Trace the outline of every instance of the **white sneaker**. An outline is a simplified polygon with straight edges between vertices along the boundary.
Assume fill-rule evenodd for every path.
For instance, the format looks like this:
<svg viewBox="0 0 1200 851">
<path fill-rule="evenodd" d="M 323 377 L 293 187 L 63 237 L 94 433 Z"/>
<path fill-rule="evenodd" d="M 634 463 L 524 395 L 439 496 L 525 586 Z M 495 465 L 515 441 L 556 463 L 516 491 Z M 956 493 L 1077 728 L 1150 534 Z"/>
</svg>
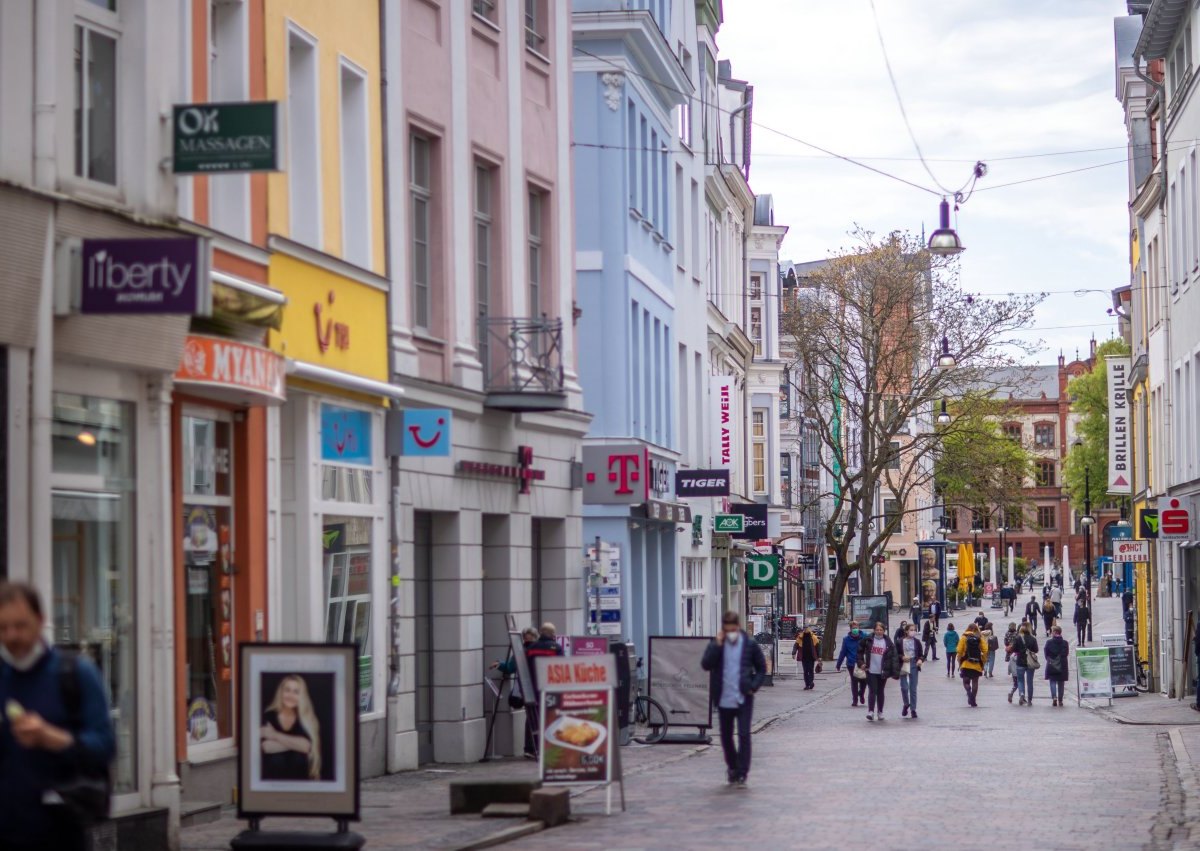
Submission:
<svg viewBox="0 0 1200 851">
<path fill-rule="evenodd" d="M 882 712 L 876 714 L 876 720 L 880 721 L 884 721 L 885 720 L 883 715 Z"/>
<path fill-rule="evenodd" d="M 867 720 L 870 721 L 874 721 L 875 719 L 875 713 L 873 712 L 868 712 L 866 716 Z"/>
</svg>

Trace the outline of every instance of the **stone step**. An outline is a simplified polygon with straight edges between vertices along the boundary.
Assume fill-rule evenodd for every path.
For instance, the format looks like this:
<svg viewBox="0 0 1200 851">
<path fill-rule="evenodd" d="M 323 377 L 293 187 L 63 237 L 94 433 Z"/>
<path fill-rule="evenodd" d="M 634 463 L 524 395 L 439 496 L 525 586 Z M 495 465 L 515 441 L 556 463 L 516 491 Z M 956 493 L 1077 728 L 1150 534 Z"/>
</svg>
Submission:
<svg viewBox="0 0 1200 851">
<path fill-rule="evenodd" d="M 180 818 L 180 824 L 183 828 L 216 822 L 221 818 L 222 803 L 209 801 L 186 801 L 181 801 Z"/>
<path fill-rule="evenodd" d="M 527 819 L 530 814 L 530 803 L 491 803 L 484 807 L 481 814 L 483 818 L 498 818 Z"/>
</svg>

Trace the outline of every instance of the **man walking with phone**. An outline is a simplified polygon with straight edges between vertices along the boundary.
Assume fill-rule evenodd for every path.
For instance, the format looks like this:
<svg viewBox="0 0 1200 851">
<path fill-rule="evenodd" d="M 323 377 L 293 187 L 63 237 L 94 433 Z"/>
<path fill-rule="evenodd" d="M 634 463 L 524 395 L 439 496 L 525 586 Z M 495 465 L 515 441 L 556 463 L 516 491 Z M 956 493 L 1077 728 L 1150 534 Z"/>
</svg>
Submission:
<svg viewBox="0 0 1200 851">
<path fill-rule="evenodd" d="M 728 610 L 722 617 L 722 629 L 708 645 L 701 661 L 702 668 L 710 673 L 710 698 L 718 708 L 720 732 L 729 783 L 739 787 L 745 787 L 751 760 L 751 727 L 754 696 L 765 680 L 766 664 L 762 650 L 741 627 L 739 614 Z M 737 733 L 736 746 L 734 740 L 735 724 Z"/>
</svg>

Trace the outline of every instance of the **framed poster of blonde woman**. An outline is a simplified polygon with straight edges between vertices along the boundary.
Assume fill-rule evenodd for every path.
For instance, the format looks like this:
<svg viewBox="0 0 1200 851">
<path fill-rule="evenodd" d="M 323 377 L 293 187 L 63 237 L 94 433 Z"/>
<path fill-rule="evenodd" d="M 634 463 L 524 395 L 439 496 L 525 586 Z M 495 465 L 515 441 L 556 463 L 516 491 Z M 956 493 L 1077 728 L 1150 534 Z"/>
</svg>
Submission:
<svg viewBox="0 0 1200 851">
<path fill-rule="evenodd" d="M 306 814 L 357 819 L 359 806 L 357 687 L 357 650 L 354 645 L 246 643 L 240 646 L 239 755 L 239 816 Z"/>
</svg>

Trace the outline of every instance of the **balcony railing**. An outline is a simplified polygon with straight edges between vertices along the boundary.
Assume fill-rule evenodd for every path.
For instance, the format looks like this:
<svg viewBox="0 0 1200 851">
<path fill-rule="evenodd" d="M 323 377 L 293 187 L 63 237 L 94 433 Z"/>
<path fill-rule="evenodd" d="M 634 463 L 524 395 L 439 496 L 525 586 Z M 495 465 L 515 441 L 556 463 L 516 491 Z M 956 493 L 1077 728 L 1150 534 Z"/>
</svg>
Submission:
<svg viewBox="0 0 1200 851">
<path fill-rule="evenodd" d="M 484 372 L 485 403 L 488 407 L 517 412 L 561 410 L 566 407 L 562 347 L 562 319 L 481 317 L 479 321 L 480 357 Z"/>
</svg>

